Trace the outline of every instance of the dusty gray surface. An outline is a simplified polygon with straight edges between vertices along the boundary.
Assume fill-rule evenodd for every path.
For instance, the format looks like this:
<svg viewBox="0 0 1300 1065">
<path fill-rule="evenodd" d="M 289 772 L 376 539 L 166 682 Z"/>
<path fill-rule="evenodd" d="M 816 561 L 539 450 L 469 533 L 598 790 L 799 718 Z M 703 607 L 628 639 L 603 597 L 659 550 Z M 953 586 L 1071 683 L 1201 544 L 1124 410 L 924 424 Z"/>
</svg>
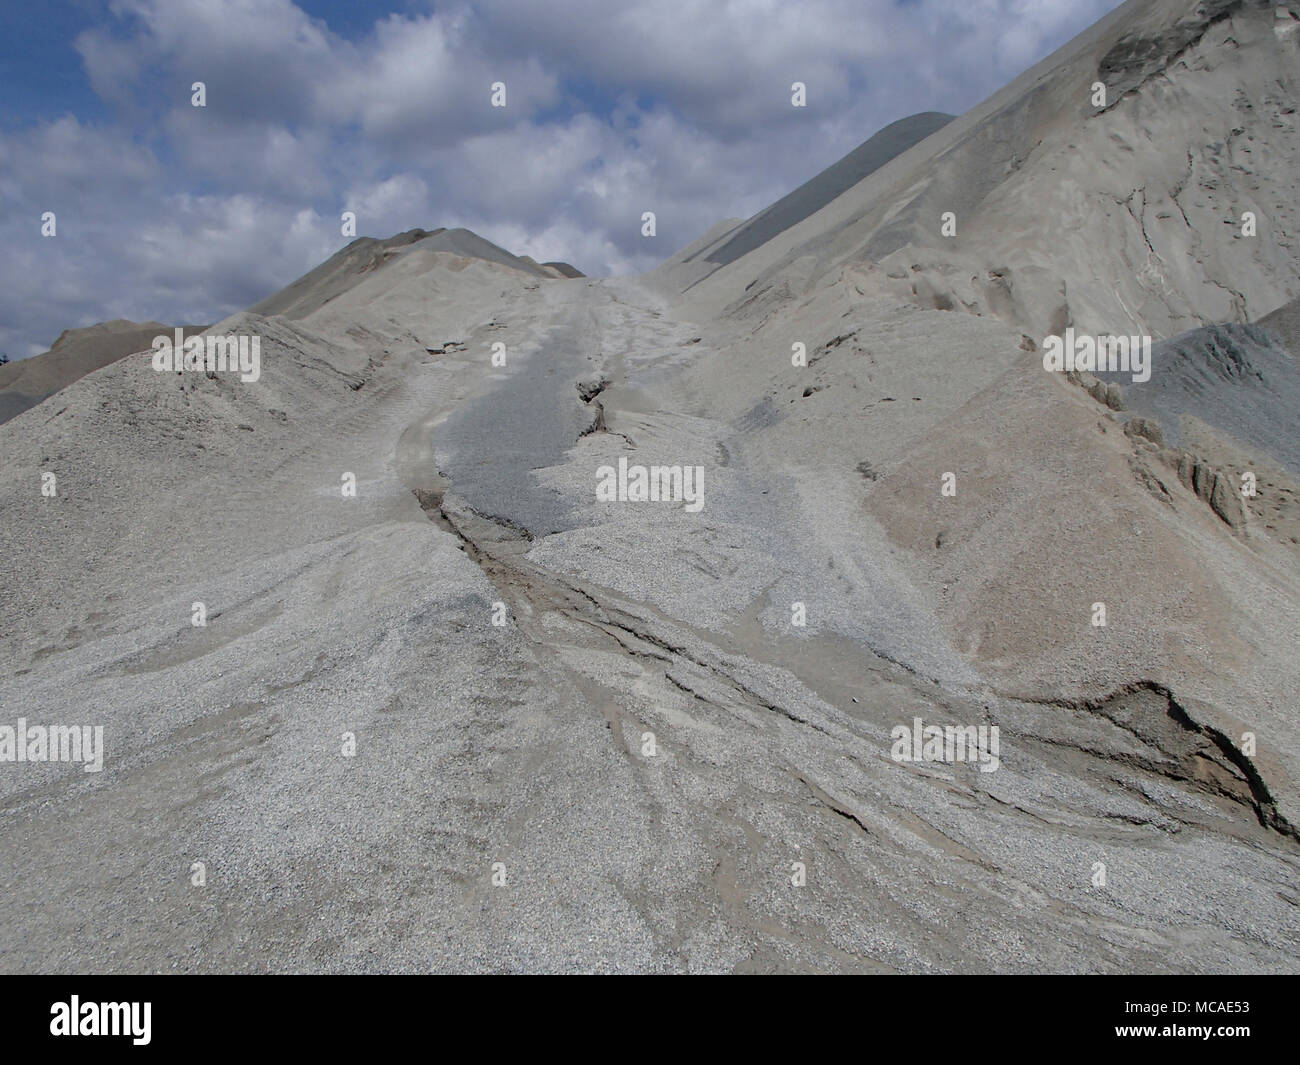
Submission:
<svg viewBox="0 0 1300 1065">
<path fill-rule="evenodd" d="M 65 330 L 48 352 L 0 366 L 0 422 L 6 421 L 84 376 L 131 353 L 149 349 L 154 337 L 162 335 L 174 337 L 174 328 L 157 322 L 135 323 L 122 318 L 84 328 Z M 184 338 L 202 332 L 206 326 L 185 325 L 180 327 Z"/>
<path fill-rule="evenodd" d="M 1184 441 L 1180 426 L 1187 415 L 1215 426 L 1249 448 L 1300 477 L 1300 436 L 1296 417 L 1300 407 L 1300 364 L 1291 350 L 1279 343 L 1277 333 L 1260 325 L 1229 324 L 1206 326 L 1152 346 L 1152 379 L 1135 384 L 1131 374 L 1098 372 L 1097 377 L 1120 384 L 1126 409 L 1157 418 L 1166 429 L 1166 440 L 1179 447 Z"/>
<path fill-rule="evenodd" d="M 1130 282 L 1130 242 L 1101 226 L 1076 264 L 1050 245 L 1070 197 L 1051 143 L 1145 129 L 1170 92 L 1293 77 L 1253 6 L 1196 31 L 1177 27 L 1190 4 L 1128 5 L 1008 92 L 943 129 L 705 282 L 688 258 L 736 229 L 730 220 L 645 279 L 558 279 L 421 231 L 353 246 L 255 309 L 218 325 L 262 335 L 262 379 L 155 373 L 142 354 L 105 366 L 1 426 L 0 721 L 103 725 L 105 768 L 0 762 L 0 969 L 7 971 L 1300 972 L 1300 654 L 1300 534 L 1293 474 L 1259 463 L 1261 493 L 1230 524 L 1119 411 L 1064 376 L 1046 373 L 1023 328 L 1061 283 L 1095 319 L 1111 305 L 1077 278 L 1105 261 L 1123 300 L 1160 277 L 1167 338 L 1194 326 L 1205 278 L 1165 248 L 1158 270 Z M 884 217 L 937 206 L 902 188 L 928 165 L 936 188 L 985 158 L 969 186 L 1026 210 L 1003 253 L 1017 298 L 940 310 L 922 276 L 962 278 L 966 253 L 928 246 L 900 289 L 864 251 Z M 1234 479 L 1253 444 L 1235 417 L 1253 402 L 1209 373 L 1176 428 L 1203 469 Z M 705 506 L 596 501 L 596 469 L 619 461 L 703 466 Z M 1001 728 L 1000 767 L 893 760 L 890 730 L 913 721 Z M 1289 126 L 1257 113 L 1245 121 L 1262 159 L 1248 179 L 1278 202 L 1295 202 Z M 1106 54 L 1134 92 L 1099 116 L 1059 108 Z M 1247 310 L 1295 282 L 1288 250 L 1273 243 L 1242 282 Z M 1166 78 L 1112 48 L 1163 30 L 1191 38 Z M 1205 137 L 1193 121 L 1165 126 L 1161 152 L 1200 151 Z M 1004 169 L 1037 116 L 1050 115 L 1043 154 Z"/>
<path fill-rule="evenodd" d="M 510 522 L 533 536 L 545 536 L 573 526 L 570 508 L 554 491 L 537 484 L 533 471 L 556 463 L 582 434 L 594 428 L 595 412 L 583 402 L 574 382 L 600 379 L 592 371 L 591 338 L 583 328 L 587 322 L 568 319 L 551 327 L 537 349 L 512 372 L 500 374 L 500 382 L 488 395 L 471 400 L 450 415 L 433 437 L 434 460 L 442 474 L 454 482 L 469 505 L 482 515 Z"/>
<path fill-rule="evenodd" d="M 1259 324 L 1271 332 L 1294 355 L 1300 348 L 1300 299 L 1296 299 L 1260 319 Z"/>
</svg>

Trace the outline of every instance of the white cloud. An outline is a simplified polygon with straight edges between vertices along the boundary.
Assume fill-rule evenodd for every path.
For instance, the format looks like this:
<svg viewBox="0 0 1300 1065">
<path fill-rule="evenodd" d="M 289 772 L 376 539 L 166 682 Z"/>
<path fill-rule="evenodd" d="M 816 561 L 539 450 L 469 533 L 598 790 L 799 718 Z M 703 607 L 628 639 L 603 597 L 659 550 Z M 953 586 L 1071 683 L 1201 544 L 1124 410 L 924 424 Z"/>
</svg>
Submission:
<svg viewBox="0 0 1300 1065">
<path fill-rule="evenodd" d="M 213 321 L 291 281 L 342 246 L 338 214 L 355 209 L 360 233 L 381 236 L 418 226 L 464 225 L 516 253 L 567 261 L 592 274 L 649 268 L 723 218 L 751 214 L 828 165 L 889 122 L 917 110 L 965 110 L 1106 12 L 1113 0 L 913 0 L 669 0 L 623 5 L 604 0 L 452 2 L 427 12 L 384 16 L 362 37 L 349 41 L 287 0 L 112 0 L 109 18 L 80 34 L 75 43 L 94 91 L 112 107 L 112 122 L 92 127 L 70 116 L 0 138 L 0 233 L 8 252 L 0 268 L 0 348 L 16 356 L 43 349 L 62 329 L 113 317 Z M 39 237 L 42 210 L 58 211 L 59 237 Z M 659 235 L 652 243 L 640 236 L 640 215 L 655 210 Z M 809 107 L 790 107 L 790 84 L 807 83 Z M 207 83 L 208 107 L 190 107 L 190 84 Z M 508 107 L 490 107 L 489 86 L 506 82 Z"/>
</svg>

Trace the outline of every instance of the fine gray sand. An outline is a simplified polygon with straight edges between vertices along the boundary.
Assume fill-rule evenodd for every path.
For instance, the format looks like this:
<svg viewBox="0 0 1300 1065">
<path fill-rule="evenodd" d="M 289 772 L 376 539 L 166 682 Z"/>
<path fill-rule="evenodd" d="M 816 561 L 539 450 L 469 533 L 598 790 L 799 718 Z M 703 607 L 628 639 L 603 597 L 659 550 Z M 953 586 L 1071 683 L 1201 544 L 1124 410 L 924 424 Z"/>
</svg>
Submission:
<svg viewBox="0 0 1300 1065">
<path fill-rule="evenodd" d="M 1132 1 L 964 117 L 916 115 L 751 221 L 726 220 L 645 277 L 601 279 L 515 256 L 461 229 L 357 240 L 291 286 L 210 329 L 261 336 L 261 375 L 155 372 L 144 349 L 98 367 L 0 426 L 0 699 L 6 723 L 103 725 L 103 771 L 58 762 L 0 763 L 0 970 L 10 972 L 1300 972 L 1300 472 L 1296 450 L 1300 36 L 1273 5 Z M 1154 337 L 1152 379 L 1044 371 L 1043 338 L 1063 328 Z M 895 759 L 891 730 L 914 723 L 999 728 L 999 762 Z M 599 470 L 620 464 L 702 468 L 703 506 L 600 498 Z M 1246 203 L 1260 211 L 1258 236 L 1236 237 Z M 1088 103 L 1097 79 L 1114 86 L 1106 108 Z M 942 212 L 957 214 L 957 237 L 940 235 Z"/>
<path fill-rule="evenodd" d="M 0 366 L 0 422 L 6 421 L 84 376 L 131 353 L 149 348 L 154 338 L 160 335 L 174 337 L 174 327 L 157 322 L 135 323 L 122 318 L 84 328 L 65 330 L 46 353 Z M 181 325 L 183 338 L 205 331 L 205 326 Z"/>
</svg>

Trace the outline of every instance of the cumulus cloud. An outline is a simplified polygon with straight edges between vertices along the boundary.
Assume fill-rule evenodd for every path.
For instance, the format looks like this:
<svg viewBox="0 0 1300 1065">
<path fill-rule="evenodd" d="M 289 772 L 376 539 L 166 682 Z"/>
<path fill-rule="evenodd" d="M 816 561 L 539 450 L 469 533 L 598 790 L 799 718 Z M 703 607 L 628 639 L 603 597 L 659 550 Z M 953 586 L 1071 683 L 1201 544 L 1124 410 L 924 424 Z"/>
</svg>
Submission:
<svg viewBox="0 0 1300 1065">
<path fill-rule="evenodd" d="M 75 39 L 88 85 L 112 117 L 93 126 L 70 115 L 0 135 L 0 236 L 9 251 L 0 269 L 0 348 L 17 357 L 43 350 L 62 329 L 115 317 L 213 322 L 283 286 L 341 247 L 340 212 L 356 211 L 359 232 L 380 237 L 417 226 L 465 226 L 519 254 L 569 261 L 592 274 L 648 269 L 725 217 L 750 215 L 840 157 L 885 124 L 919 110 L 964 111 L 1104 14 L 1115 0 L 771 0 L 672 0 L 616 5 L 604 0 L 451 2 L 378 15 L 365 33 L 345 36 L 287 0 L 114 0 Z M 641 238 L 640 216 L 649 209 L 657 215 L 658 237 Z M 58 237 L 40 236 L 41 212 L 57 212 Z M 794 81 L 807 84 L 808 108 L 789 106 Z M 507 85 L 507 107 L 490 107 L 490 85 Z M 207 108 L 189 105 L 194 81 L 206 84 Z"/>
</svg>

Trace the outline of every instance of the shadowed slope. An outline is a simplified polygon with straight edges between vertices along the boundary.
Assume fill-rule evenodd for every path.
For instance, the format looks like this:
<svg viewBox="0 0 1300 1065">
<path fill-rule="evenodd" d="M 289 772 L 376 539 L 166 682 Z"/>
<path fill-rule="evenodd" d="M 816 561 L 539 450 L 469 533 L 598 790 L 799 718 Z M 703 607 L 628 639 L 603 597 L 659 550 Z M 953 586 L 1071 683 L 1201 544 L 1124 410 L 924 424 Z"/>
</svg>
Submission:
<svg viewBox="0 0 1300 1065">
<path fill-rule="evenodd" d="M 885 127 L 840 160 L 747 221 L 721 246 L 701 254 L 707 261 L 720 265 L 731 263 L 808 217 L 896 157 L 953 120 L 954 116 L 937 112 L 925 112 L 899 120 Z"/>
</svg>

